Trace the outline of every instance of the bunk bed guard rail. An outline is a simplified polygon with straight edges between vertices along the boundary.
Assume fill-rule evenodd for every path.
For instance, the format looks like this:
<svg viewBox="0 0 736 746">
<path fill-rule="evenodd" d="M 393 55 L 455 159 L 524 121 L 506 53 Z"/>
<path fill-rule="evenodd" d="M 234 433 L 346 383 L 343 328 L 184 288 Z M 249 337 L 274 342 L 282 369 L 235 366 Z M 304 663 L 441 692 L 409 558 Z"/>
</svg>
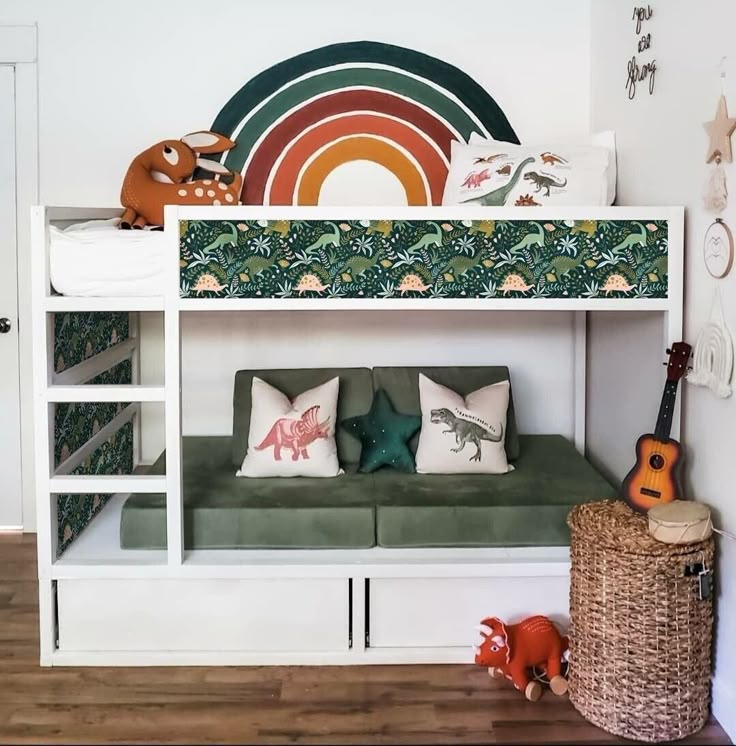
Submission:
<svg viewBox="0 0 736 746">
<path fill-rule="evenodd" d="M 673 220 L 681 231 L 681 214 L 656 208 L 584 208 L 573 210 L 518 208 L 480 212 L 457 208 L 429 208 L 364 212 L 345 208 L 177 208 L 179 230 L 180 298 L 281 299 L 525 299 L 668 299 L 671 283 L 671 253 Z"/>
</svg>

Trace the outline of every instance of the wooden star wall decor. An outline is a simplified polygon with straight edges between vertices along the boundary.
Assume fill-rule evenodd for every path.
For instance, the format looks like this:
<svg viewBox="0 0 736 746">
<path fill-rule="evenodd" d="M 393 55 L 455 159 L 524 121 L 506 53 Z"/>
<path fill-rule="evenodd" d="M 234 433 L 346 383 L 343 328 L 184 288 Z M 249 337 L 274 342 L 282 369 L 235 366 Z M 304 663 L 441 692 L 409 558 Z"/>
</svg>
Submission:
<svg viewBox="0 0 736 746">
<path fill-rule="evenodd" d="M 706 161 L 709 163 L 719 158 L 724 161 L 728 162 L 732 162 L 731 136 L 736 129 L 736 118 L 729 118 L 725 96 L 722 95 L 719 100 L 716 116 L 714 120 L 704 123 L 705 128 L 710 137 L 710 141 Z"/>
</svg>

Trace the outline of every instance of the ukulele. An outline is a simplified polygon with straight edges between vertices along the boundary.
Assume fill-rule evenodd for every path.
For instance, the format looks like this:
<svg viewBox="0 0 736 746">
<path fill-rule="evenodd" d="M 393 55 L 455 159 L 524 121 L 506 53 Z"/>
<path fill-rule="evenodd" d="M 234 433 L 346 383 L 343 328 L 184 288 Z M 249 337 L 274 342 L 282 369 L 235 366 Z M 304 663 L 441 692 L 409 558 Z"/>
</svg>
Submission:
<svg viewBox="0 0 736 746">
<path fill-rule="evenodd" d="M 655 505 L 671 502 L 682 496 L 679 484 L 679 471 L 681 464 L 682 451 L 679 442 L 670 437 L 674 409 L 679 381 L 686 373 L 688 360 L 691 353 L 691 346 L 683 342 L 677 342 L 668 351 L 667 376 L 654 434 L 644 434 L 638 440 L 636 446 L 636 463 L 622 483 L 621 496 L 634 511 L 645 512 Z"/>
</svg>

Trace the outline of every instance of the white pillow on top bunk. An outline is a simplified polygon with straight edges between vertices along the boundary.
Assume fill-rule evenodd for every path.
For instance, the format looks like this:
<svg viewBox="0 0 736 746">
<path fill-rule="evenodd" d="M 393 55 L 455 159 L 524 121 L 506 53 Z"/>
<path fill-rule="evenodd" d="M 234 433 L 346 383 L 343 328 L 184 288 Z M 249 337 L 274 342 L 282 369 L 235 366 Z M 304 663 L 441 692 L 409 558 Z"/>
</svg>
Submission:
<svg viewBox="0 0 736 746">
<path fill-rule="evenodd" d="M 443 196 L 443 205 L 492 206 L 602 206 L 611 204 L 615 197 L 615 157 L 611 148 L 603 145 L 603 140 L 593 144 L 553 141 L 537 145 L 518 145 L 471 136 L 470 144 L 455 142 L 451 143 L 451 162 Z"/>
<path fill-rule="evenodd" d="M 415 461 L 417 474 L 456 474 L 465 473 L 488 474 L 502 474 L 511 471 L 515 468 L 508 464 L 504 443 L 510 392 L 510 382 L 506 380 L 481 388 L 464 397 L 420 373 L 419 378 L 420 405 L 422 421 Z"/>
<path fill-rule="evenodd" d="M 339 465 L 335 437 L 335 431 L 339 383 L 339 378 L 335 377 L 321 385 L 301 393 L 292 401 L 280 391 L 259 378 L 254 377 L 252 381 L 250 426 L 247 452 L 237 476 L 250 477 L 335 477 L 342 473 Z"/>
<path fill-rule="evenodd" d="M 473 145 L 491 143 L 501 143 L 515 147 L 530 147 L 544 148 L 544 152 L 554 148 L 583 147 L 604 148 L 608 153 L 606 205 L 611 205 L 615 202 L 617 183 L 617 163 L 615 131 L 607 130 L 585 136 L 572 138 L 553 138 L 549 140 L 518 145 L 483 137 L 477 132 L 470 133 L 469 144 Z"/>
</svg>

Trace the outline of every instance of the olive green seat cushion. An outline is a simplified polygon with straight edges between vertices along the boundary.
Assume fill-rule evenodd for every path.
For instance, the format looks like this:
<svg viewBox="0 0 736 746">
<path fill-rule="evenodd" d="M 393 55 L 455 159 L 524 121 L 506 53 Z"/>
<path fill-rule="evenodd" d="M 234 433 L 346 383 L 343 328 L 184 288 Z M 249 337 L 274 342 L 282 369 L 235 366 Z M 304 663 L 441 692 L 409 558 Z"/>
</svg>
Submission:
<svg viewBox="0 0 736 746">
<path fill-rule="evenodd" d="M 574 505 L 590 501 L 616 497 L 616 491 L 562 435 L 519 435 L 520 455 L 512 472 L 501 475 L 403 475 L 387 470 L 375 472 L 377 543 L 384 547 L 422 547 L 553 546 L 570 544 L 566 516 Z"/>
<path fill-rule="evenodd" d="M 574 504 L 615 496 L 615 491 L 562 435 L 520 436 L 521 453 L 514 472 L 502 475 L 430 475 L 406 474 L 385 468 L 371 474 L 358 474 L 349 466 L 345 475 L 328 479 L 293 478 L 237 479 L 231 460 L 230 437 L 184 437 L 183 442 L 183 469 L 185 548 L 368 548 L 376 543 L 385 547 L 549 546 L 570 544 L 565 517 Z M 132 495 L 123 506 L 121 525 L 122 548 L 163 548 L 166 543 L 165 499 L 162 495 Z M 163 455 L 153 467 L 153 473 L 164 474 L 165 462 Z"/>
<path fill-rule="evenodd" d="M 186 549 L 286 548 L 291 549 L 309 548 L 324 549 L 373 547 L 375 543 L 374 496 L 370 476 L 351 472 L 332 478 L 238 478 L 231 462 L 231 437 L 183 437 L 184 545 Z M 166 544 L 165 495 L 132 495 L 123 505 L 120 534 L 121 547 L 141 549 L 164 548 Z M 165 454 L 150 469 L 153 474 L 165 474 Z"/>
</svg>

